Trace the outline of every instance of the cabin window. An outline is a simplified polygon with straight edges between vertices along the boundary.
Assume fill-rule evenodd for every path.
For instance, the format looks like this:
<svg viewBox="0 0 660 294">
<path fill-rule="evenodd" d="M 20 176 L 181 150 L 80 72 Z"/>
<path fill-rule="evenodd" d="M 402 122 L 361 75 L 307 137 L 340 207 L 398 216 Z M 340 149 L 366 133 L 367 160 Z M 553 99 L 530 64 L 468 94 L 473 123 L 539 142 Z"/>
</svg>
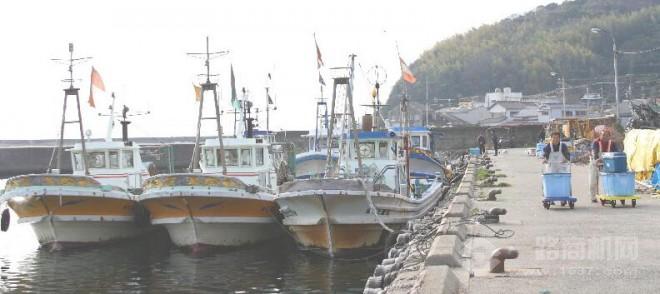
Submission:
<svg viewBox="0 0 660 294">
<path fill-rule="evenodd" d="M 388 158 L 388 143 L 386 142 L 379 142 L 379 158 L 384 158 L 384 159 Z"/>
<path fill-rule="evenodd" d="M 80 153 L 76 152 L 73 157 L 74 159 L 74 166 L 75 170 L 83 170 L 82 162 L 82 158 Z"/>
<path fill-rule="evenodd" d="M 123 168 L 133 168 L 134 164 L 133 155 L 133 151 L 131 150 L 125 150 L 123 151 L 122 152 L 122 164 Z"/>
<path fill-rule="evenodd" d="M 204 161 L 205 165 L 209 167 L 213 167 L 217 166 L 216 155 L 215 157 L 216 153 L 215 154 L 214 149 L 204 149 Z"/>
<path fill-rule="evenodd" d="M 412 147 L 419 147 L 420 145 L 420 140 L 421 140 L 420 136 L 414 136 L 410 137 L 412 138 Z"/>
<path fill-rule="evenodd" d="M 251 149 L 241 149 L 241 166 L 251 166 L 252 164 L 252 154 Z"/>
<path fill-rule="evenodd" d="M 261 166 L 264 165 L 264 148 L 260 147 L 258 148 L 256 148 L 256 164 L 257 166 Z"/>
<path fill-rule="evenodd" d="M 109 168 L 118 169 L 119 167 L 119 152 L 117 151 L 110 151 L 108 152 L 109 162 Z"/>
<path fill-rule="evenodd" d="M 360 156 L 363 158 L 374 158 L 375 156 L 375 142 L 364 142 L 359 144 L 359 148 Z"/>
<path fill-rule="evenodd" d="M 106 167 L 105 152 L 91 152 L 89 153 L 88 154 L 88 166 L 91 168 L 104 168 Z"/>
<path fill-rule="evenodd" d="M 428 136 L 424 136 L 420 137 L 422 138 L 422 147 L 424 148 L 428 148 Z"/>
<path fill-rule="evenodd" d="M 225 149 L 224 152 L 225 165 L 228 166 L 238 166 L 238 150 L 236 149 Z"/>
</svg>

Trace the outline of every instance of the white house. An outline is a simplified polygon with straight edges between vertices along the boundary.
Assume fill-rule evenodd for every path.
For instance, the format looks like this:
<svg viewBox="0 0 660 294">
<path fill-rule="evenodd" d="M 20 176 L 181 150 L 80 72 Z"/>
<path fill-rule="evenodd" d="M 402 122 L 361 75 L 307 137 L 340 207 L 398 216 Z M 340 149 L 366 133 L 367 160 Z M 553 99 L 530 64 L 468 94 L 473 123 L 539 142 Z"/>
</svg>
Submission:
<svg viewBox="0 0 660 294">
<path fill-rule="evenodd" d="M 501 115 L 507 118 L 512 118 L 526 116 L 536 116 L 538 112 L 538 108 L 537 104 L 533 103 L 529 103 L 510 101 L 498 101 L 493 104 L 488 108 L 489 112 L 495 116 Z"/>
<path fill-rule="evenodd" d="M 543 104 L 538 107 L 538 118 L 539 122 L 548 122 L 552 120 L 557 118 L 568 117 L 586 117 L 588 113 L 588 109 L 586 105 L 582 104 L 566 104 L 566 112 L 565 116 L 562 116 L 563 104 L 561 103 L 551 103 L 547 104 Z"/>
<path fill-rule="evenodd" d="M 502 90 L 498 88 L 495 89 L 495 92 L 485 94 L 485 106 L 488 108 L 492 106 L 496 102 L 500 101 L 505 102 L 503 101 L 512 102 L 521 102 L 523 96 L 521 92 L 511 92 L 511 88 L 507 87 Z"/>
</svg>

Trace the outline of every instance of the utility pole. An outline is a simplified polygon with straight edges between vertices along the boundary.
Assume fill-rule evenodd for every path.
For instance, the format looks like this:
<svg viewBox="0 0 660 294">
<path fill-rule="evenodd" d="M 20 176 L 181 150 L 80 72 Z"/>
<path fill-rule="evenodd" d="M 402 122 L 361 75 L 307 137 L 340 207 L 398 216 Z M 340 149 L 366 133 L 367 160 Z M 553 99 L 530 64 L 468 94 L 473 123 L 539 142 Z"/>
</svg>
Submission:
<svg viewBox="0 0 660 294">
<path fill-rule="evenodd" d="M 428 77 L 425 77 L 426 88 L 425 99 L 425 126 L 429 127 L 429 92 L 428 81 Z"/>
<path fill-rule="evenodd" d="M 619 123 L 620 116 L 619 109 L 619 97 L 618 78 L 618 74 L 617 57 L 618 53 L 616 44 L 616 40 L 613 33 L 607 30 L 597 27 L 593 27 L 595 28 L 591 28 L 591 32 L 595 34 L 599 34 L 603 32 L 607 33 L 612 40 L 613 62 L 614 75 L 615 97 L 615 111 L 617 123 Z"/>
</svg>

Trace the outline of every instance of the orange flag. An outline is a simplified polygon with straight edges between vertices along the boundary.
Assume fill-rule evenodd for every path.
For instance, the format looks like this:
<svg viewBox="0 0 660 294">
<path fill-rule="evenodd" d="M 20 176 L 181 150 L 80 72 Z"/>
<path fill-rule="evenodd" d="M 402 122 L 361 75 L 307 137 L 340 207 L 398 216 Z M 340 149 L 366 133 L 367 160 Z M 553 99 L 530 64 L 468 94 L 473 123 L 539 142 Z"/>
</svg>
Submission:
<svg viewBox="0 0 660 294">
<path fill-rule="evenodd" d="M 193 85 L 195 93 L 195 100 L 197 101 L 201 101 L 202 95 L 202 87 L 194 84 L 193 82 Z"/>
<path fill-rule="evenodd" d="M 402 72 L 402 76 L 404 80 L 405 81 L 411 84 L 413 84 L 416 82 L 416 78 L 406 64 L 401 57 L 399 57 L 401 70 Z"/>
<path fill-rule="evenodd" d="M 93 96 L 93 88 L 95 87 L 102 91 L 105 91 L 105 86 L 102 79 L 100 75 L 95 69 L 93 66 L 92 69 L 90 81 L 90 94 L 88 102 L 90 106 L 95 108 L 95 104 Z"/>
</svg>

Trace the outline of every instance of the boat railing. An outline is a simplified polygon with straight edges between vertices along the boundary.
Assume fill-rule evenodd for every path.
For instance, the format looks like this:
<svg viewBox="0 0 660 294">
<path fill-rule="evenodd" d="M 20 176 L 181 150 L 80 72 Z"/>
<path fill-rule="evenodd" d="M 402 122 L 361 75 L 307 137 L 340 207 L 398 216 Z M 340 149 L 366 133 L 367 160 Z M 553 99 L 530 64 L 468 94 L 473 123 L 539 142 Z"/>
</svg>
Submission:
<svg viewBox="0 0 660 294">
<path fill-rule="evenodd" d="M 394 164 L 390 165 L 387 165 L 382 168 L 381 171 L 376 174 L 373 179 L 373 185 L 375 190 L 377 188 L 379 184 L 384 184 L 383 181 L 385 177 L 385 173 L 390 170 L 397 170 L 398 166 Z M 398 184 L 394 186 L 398 188 Z"/>
</svg>

